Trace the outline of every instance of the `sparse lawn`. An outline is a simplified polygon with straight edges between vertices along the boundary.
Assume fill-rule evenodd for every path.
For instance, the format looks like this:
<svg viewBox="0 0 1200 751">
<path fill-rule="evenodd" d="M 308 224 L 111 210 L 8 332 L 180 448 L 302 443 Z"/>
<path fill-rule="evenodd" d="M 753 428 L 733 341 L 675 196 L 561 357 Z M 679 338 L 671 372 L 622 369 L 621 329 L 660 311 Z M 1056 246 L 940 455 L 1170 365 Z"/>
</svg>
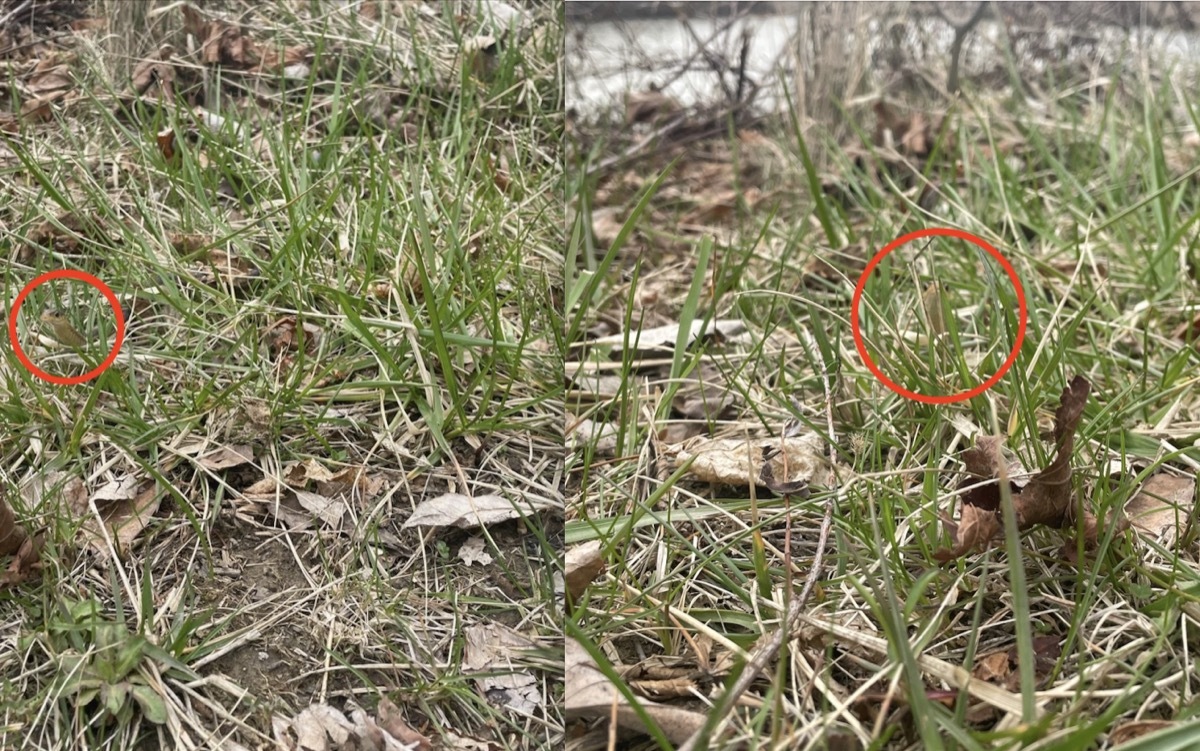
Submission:
<svg viewBox="0 0 1200 751">
<path fill-rule="evenodd" d="M 458 4 L 383 2 L 207 4 L 196 18 L 226 30 L 219 64 L 204 59 L 204 25 L 188 34 L 181 4 L 100 2 L 89 13 L 110 23 L 10 52 L 4 109 L 17 115 L 0 144 L 0 266 L 7 304 L 41 272 L 69 267 L 96 275 L 131 309 L 127 338 L 114 366 L 90 384 L 58 387 L 32 377 L 6 343 L 0 365 L 0 444 L 6 501 L 26 530 L 43 538 L 40 572 L 0 591 L 0 749 L 273 748 L 299 730 L 272 730 L 314 703 L 384 721 L 383 698 L 395 703 L 401 721 L 439 747 L 527 749 L 562 745 L 560 615 L 553 576 L 561 543 L 561 275 L 562 271 L 560 13 L 553 3 L 533 3 L 519 32 Z M 115 327 L 108 305 L 83 283 L 59 281 L 31 292 L 16 323 L 23 349 L 46 371 L 75 376 L 103 358 Z M 524 517 L 479 528 L 401 527 L 419 504 L 447 493 L 509 498 Z M 47 340 L 39 316 L 47 307 L 63 310 L 89 343 L 75 352 Z M 57 59 L 67 93 L 22 118 L 32 82 Z M 131 96 L 130 73 L 166 43 L 170 92 L 160 69 L 141 98 Z M 238 38 L 252 39 L 265 63 L 248 60 Z M 488 655 L 503 642 L 503 664 Z"/>
<path fill-rule="evenodd" d="M 972 85 L 920 154 L 903 143 L 876 145 L 870 101 L 846 110 L 860 137 L 852 145 L 834 143 L 819 125 L 796 127 L 786 116 L 759 130 L 644 153 L 640 158 L 585 178 L 584 171 L 638 138 L 602 130 L 570 168 L 573 215 L 568 320 L 569 432 L 567 547 L 598 540 L 607 569 L 572 607 L 566 633 L 634 686 L 620 701 L 655 699 L 696 713 L 688 722 L 646 710 L 661 733 L 628 748 L 675 747 L 700 725 L 715 731 L 710 748 L 1101 749 L 1197 715 L 1194 645 L 1200 632 L 1200 578 L 1193 500 L 1200 431 L 1197 336 L 1199 176 L 1195 107 L 1186 75 L 1131 56 L 1104 69 L 1104 79 L 1045 82 L 1025 100 Z M 897 395 L 869 372 L 851 337 L 850 299 L 867 259 L 903 233 L 936 225 L 967 230 L 999 249 L 1015 268 L 1028 305 L 1028 331 L 1014 367 L 991 390 L 966 402 L 931 406 Z M 927 396 L 964 391 L 996 371 L 1016 341 L 1017 298 L 1003 268 L 961 240 L 933 237 L 897 249 L 868 279 L 860 312 L 870 356 L 900 385 Z M 1101 520 L 1094 547 L 1086 550 L 1072 519 L 1064 531 L 1041 526 L 1017 534 L 1015 514 L 993 515 L 1005 529 L 992 547 L 938 560 L 952 544 L 941 519 L 960 517 L 965 495 L 962 453 L 981 436 L 1003 434 L 1010 478 L 1024 484 L 1054 457 L 1053 418 L 1065 385 L 1081 374 L 1091 385 L 1070 458 L 1072 495 Z M 789 479 L 809 482 L 804 492 L 772 493 L 753 468 L 720 482 L 678 458 L 727 438 L 755 457 L 785 445 L 784 437 L 816 434 L 806 451 L 787 449 Z M 741 321 L 745 334 L 702 340 L 687 348 L 637 349 L 639 330 L 696 320 Z M 724 692 L 748 659 L 784 627 L 785 646 L 733 707 Z M 1141 527 L 1115 524 L 1133 498 L 1161 514 Z M 823 549 L 824 560 L 797 618 L 783 625 Z M 650 660 L 671 666 L 673 684 L 646 688 Z M 921 294 L 936 280 L 942 283 L 934 331 Z M 1172 749 L 1200 744 L 1195 725 L 1176 732 Z M 1166 500 L 1145 484 L 1164 478 L 1179 494 Z M 826 545 L 818 541 L 828 511 L 831 527 Z"/>
</svg>

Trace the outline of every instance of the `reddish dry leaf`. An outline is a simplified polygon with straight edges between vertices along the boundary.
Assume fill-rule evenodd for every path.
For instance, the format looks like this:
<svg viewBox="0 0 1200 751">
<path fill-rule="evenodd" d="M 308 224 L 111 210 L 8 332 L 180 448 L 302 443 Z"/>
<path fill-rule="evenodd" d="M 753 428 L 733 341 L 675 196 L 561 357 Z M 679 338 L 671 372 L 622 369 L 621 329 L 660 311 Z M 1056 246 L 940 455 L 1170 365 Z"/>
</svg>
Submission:
<svg viewBox="0 0 1200 751">
<path fill-rule="evenodd" d="M 156 134 L 156 141 L 160 152 L 166 162 L 174 162 L 179 153 L 176 149 L 176 136 L 173 128 L 168 128 Z"/>
<path fill-rule="evenodd" d="M 430 740 L 407 724 L 398 707 L 386 698 L 382 698 L 377 709 L 378 723 L 383 729 L 401 743 L 411 747 L 416 751 L 429 751 L 433 748 Z"/>
<path fill-rule="evenodd" d="M 53 111 L 50 105 L 67 94 L 66 90 L 60 90 L 46 95 L 33 98 L 22 103 L 20 112 L 23 119 L 29 122 L 42 123 L 50 121 L 53 117 Z"/>
<path fill-rule="evenodd" d="M 198 251 L 213 244 L 213 238 L 204 235 L 196 234 L 188 234 L 173 232 L 168 234 L 167 238 L 168 242 L 175 251 L 180 254 L 187 255 Z"/>
<path fill-rule="evenodd" d="M 300 351 L 302 347 L 306 353 L 311 354 L 315 351 L 321 331 L 315 324 L 308 322 L 299 325 L 296 316 L 287 316 L 277 320 L 269 326 L 264 333 L 264 337 L 273 356 L 277 357 L 284 353 Z"/>
<path fill-rule="evenodd" d="M 1 493 L 0 495 L 0 556 L 11 555 L 18 552 L 27 539 L 27 533 L 23 526 L 16 522 L 15 514 Z"/>
<path fill-rule="evenodd" d="M 81 238 L 99 242 L 106 240 L 104 223 L 98 218 L 86 218 L 77 213 L 69 211 L 61 214 L 53 221 L 44 221 L 30 232 L 27 239 L 30 247 L 43 246 L 51 248 L 56 252 L 72 254 L 79 250 Z"/>
<path fill-rule="evenodd" d="M 14 586 L 30 578 L 42 568 L 40 555 L 44 542 L 44 533 L 39 533 L 33 536 L 25 538 L 13 559 L 5 571 L 0 574 L 0 589 L 10 586 Z"/>
<path fill-rule="evenodd" d="M 1077 375 L 1064 390 L 1055 416 L 1054 433 L 1057 449 L 1054 460 L 1021 490 L 1010 484 L 1013 505 L 1020 530 L 1026 530 L 1038 524 L 1062 528 L 1071 525 L 1081 513 L 1082 534 L 1089 545 L 1095 543 L 1098 524 L 1088 511 L 1076 502 L 1072 489 L 1070 460 L 1074 445 L 1074 435 L 1078 428 L 1090 389 L 1089 381 Z M 975 549 L 985 548 L 1002 533 L 999 487 L 993 483 L 982 487 L 974 487 L 964 493 L 959 522 L 943 520 L 954 545 L 951 549 L 938 551 L 934 557 L 943 562 L 960 557 Z M 975 447 L 964 452 L 963 459 L 973 477 L 963 485 L 976 485 L 979 478 L 999 480 L 1007 475 L 1001 450 L 1003 436 L 980 437 Z"/>
<path fill-rule="evenodd" d="M 999 685 L 1005 684 L 1011 672 L 1008 654 L 1004 652 L 994 652 L 978 658 L 972 672 L 974 678 Z"/>
<path fill-rule="evenodd" d="M 156 57 L 142 60 L 135 66 L 131 76 L 133 89 L 138 96 L 145 94 L 153 85 L 158 84 L 158 93 L 162 98 L 169 99 L 174 98 L 173 85 L 175 78 L 175 70 L 170 61 L 175 49 L 170 45 L 162 45 Z"/>
</svg>

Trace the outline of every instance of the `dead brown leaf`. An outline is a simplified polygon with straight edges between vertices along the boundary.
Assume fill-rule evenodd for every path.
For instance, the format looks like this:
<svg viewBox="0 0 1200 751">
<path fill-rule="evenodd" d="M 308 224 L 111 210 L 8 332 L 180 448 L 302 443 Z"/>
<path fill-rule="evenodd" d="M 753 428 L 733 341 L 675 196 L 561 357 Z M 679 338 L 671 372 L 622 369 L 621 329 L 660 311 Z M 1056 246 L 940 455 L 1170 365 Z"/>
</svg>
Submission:
<svg viewBox="0 0 1200 751">
<path fill-rule="evenodd" d="M 1090 390 L 1090 384 L 1083 376 L 1076 376 L 1064 389 L 1055 417 L 1053 433 L 1057 448 L 1053 462 L 1033 477 L 1023 489 L 1011 483 L 1012 501 L 1020 531 L 1039 524 L 1061 528 L 1066 527 L 1079 519 L 1086 544 L 1094 544 L 1097 530 L 1096 521 L 1076 499 L 1072 489 L 1070 461 L 1074 446 L 1074 435 L 1078 428 Z M 943 517 L 945 528 L 953 542 L 952 549 L 938 551 L 934 557 L 944 562 L 988 546 L 1001 534 L 1003 527 L 1000 511 L 1000 489 L 996 483 L 969 488 L 962 496 L 962 508 L 958 523 Z M 1009 474 L 1001 451 L 1003 436 L 980 437 L 975 447 L 964 452 L 963 459 L 972 478 L 966 480 L 962 487 L 977 486 L 979 479 L 999 480 Z"/>
<path fill-rule="evenodd" d="M 564 560 L 564 577 L 567 595 L 571 601 L 577 600 L 583 593 L 591 582 L 605 570 L 605 564 L 601 551 L 601 545 L 599 541 L 593 541 L 570 548 L 566 553 Z"/>
<path fill-rule="evenodd" d="M 50 105 L 67 95 L 67 90 L 59 90 L 45 95 L 34 97 L 23 102 L 20 109 L 21 117 L 28 122 L 39 123 L 49 122 L 53 117 L 53 110 Z"/>
<path fill-rule="evenodd" d="M 1196 478 L 1159 473 L 1148 478 L 1141 489 L 1125 506 L 1125 514 L 1129 521 L 1143 536 L 1160 541 L 1169 547 L 1173 546 L 1195 512 L 1194 499 Z"/>
<path fill-rule="evenodd" d="M 348 716 L 341 711 L 327 704 L 312 704 L 290 719 L 277 714 L 271 718 L 272 733 L 278 749 L 286 751 L 391 751 L 402 748 L 412 751 L 428 751 L 432 748 L 429 740 L 405 724 L 397 708 L 385 698 L 378 707 L 378 720 L 372 718 L 363 709 L 351 708 Z"/>
<path fill-rule="evenodd" d="M 222 446 L 206 453 L 195 460 L 202 467 L 210 471 L 219 471 L 243 465 L 254 461 L 254 450 L 249 444 L 236 444 L 229 446 Z"/>
<path fill-rule="evenodd" d="M 106 553 L 109 549 L 107 540 L 111 538 L 117 554 L 124 554 L 148 524 L 160 505 L 162 494 L 153 480 L 140 481 L 133 476 L 128 475 L 113 480 L 97 489 L 92 495 L 90 503 L 85 503 L 86 515 L 83 525 L 83 533 L 89 544 L 98 551 Z M 91 512 L 92 505 L 97 509 L 95 513 Z M 100 528 L 100 523 L 104 523 L 105 531 Z"/>
<path fill-rule="evenodd" d="M 74 55 L 70 53 L 49 55 L 38 62 L 25 86 L 26 90 L 35 96 L 40 97 L 55 92 L 65 93 L 74 87 L 74 81 L 70 72 L 70 66 L 74 61 Z"/>
<path fill-rule="evenodd" d="M 241 257 L 223 250 L 211 249 L 205 255 L 205 263 L 194 268 L 195 278 L 203 284 L 212 285 L 218 282 L 229 284 L 235 288 L 243 286 L 261 274 L 254 264 Z"/>
<path fill-rule="evenodd" d="M 153 86 L 158 85 L 158 95 L 163 99 L 174 99 L 174 91 L 175 69 L 170 61 L 175 49 L 170 45 L 162 45 L 155 57 L 142 60 L 134 67 L 131 77 L 132 87 L 135 95 L 142 96 Z"/>
<path fill-rule="evenodd" d="M 250 70 L 259 73 L 269 70 L 285 73 L 289 78 L 299 78 L 307 75 L 307 63 L 312 57 L 311 49 L 303 46 L 294 46 L 279 50 L 257 42 L 245 33 L 241 28 L 219 18 L 207 19 L 195 8 L 186 4 L 182 7 L 185 30 L 199 41 L 201 62 L 211 65 L 219 65 Z M 302 76 L 296 66 L 306 66 Z"/>
<path fill-rule="evenodd" d="M 379 494 L 385 483 L 383 478 L 369 475 L 365 466 L 353 466 L 344 468 L 324 479 L 317 480 L 316 485 L 317 492 L 329 496 L 343 496 L 359 500 L 370 500 Z"/>
<path fill-rule="evenodd" d="M 800 436 L 778 439 L 747 440 L 738 438 L 726 439 L 713 439 L 697 437 L 677 448 L 674 463 L 677 468 L 692 460 L 689 471 L 696 479 L 714 484 L 747 487 L 763 482 L 764 465 L 770 463 L 769 477 L 772 483 L 806 483 L 827 484 L 827 462 L 823 454 L 824 441 L 815 433 Z"/>
<path fill-rule="evenodd" d="M 0 576 L 0 589 L 10 586 L 14 586 L 28 579 L 41 570 L 42 566 L 40 555 L 44 542 L 44 533 L 38 533 L 30 537 L 26 537 L 7 568 Z"/>
<path fill-rule="evenodd" d="M 449 526 L 466 529 L 476 528 L 520 517 L 549 507 L 549 503 L 536 498 L 523 501 L 510 500 L 498 495 L 484 495 L 473 497 L 455 493 L 448 493 L 420 503 L 409 518 L 403 523 L 402 528 L 417 526 L 429 526 L 438 527 Z"/>
<path fill-rule="evenodd" d="M 431 741 L 426 737 L 411 727 L 404 719 L 399 708 L 385 697 L 380 702 L 377 709 L 378 721 L 383 730 L 391 735 L 402 744 L 410 747 L 415 751 L 429 751 L 433 748 Z"/>
<path fill-rule="evenodd" d="M 974 678 L 1000 685 L 1004 685 L 1011 671 L 1007 652 L 999 651 L 982 656 L 978 658 L 972 672 Z"/>
<path fill-rule="evenodd" d="M 1178 721 L 1148 719 L 1124 722 L 1113 729 L 1109 734 L 1109 740 L 1115 747 L 1157 731 L 1176 726 Z"/>
<path fill-rule="evenodd" d="M 1019 692 L 1020 673 L 1018 669 L 1020 662 L 1018 648 L 1014 646 L 1006 650 L 989 653 L 978 658 L 972 673 L 975 678 L 1004 687 L 1011 692 Z M 1049 677 L 1061 653 L 1061 637 L 1053 634 L 1033 636 L 1034 672 L 1038 684 L 1042 685 Z"/>
<path fill-rule="evenodd" d="M 306 321 L 301 325 L 295 316 L 285 316 L 270 324 L 263 335 L 273 356 L 277 357 L 282 354 L 302 351 L 311 354 L 315 352 L 321 333 L 320 328 L 311 322 Z"/>
<path fill-rule="evenodd" d="M 15 514 L 11 507 L 5 499 L 3 493 L 0 493 L 0 556 L 12 555 L 18 551 L 27 539 L 27 533 L 24 527 L 16 522 Z"/>
<path fill-rule="evenodd" d="M 532 715 L 543 709 L 545 700 L 537 678 L 530 669 L 517 667 L 512 656 L 521 650 L 536 650 L 539 644 L 535 639 L 499 623 L 483 623 L 463 628 L 464 646 L 461 667 L 463 674 L 472 676 L 480 693 L 492 702 L 521 714 Z"/>
<path fill-rule="evenodd" d="M 645 732 L 645 727 L 640 718 L 624 697 L 603 673 L 587 651 L 574 638 L 567 638 L 565 653 L 565 709 L 568 717 L 609 720 L 614 715 L 619 726 Z M 643 711 L 652 717 L 669 740 L 677 745 L 683 743 L 696 731 L 704 726 L 705 714 L 644 699 L 641 703 Z"/>
</svg>

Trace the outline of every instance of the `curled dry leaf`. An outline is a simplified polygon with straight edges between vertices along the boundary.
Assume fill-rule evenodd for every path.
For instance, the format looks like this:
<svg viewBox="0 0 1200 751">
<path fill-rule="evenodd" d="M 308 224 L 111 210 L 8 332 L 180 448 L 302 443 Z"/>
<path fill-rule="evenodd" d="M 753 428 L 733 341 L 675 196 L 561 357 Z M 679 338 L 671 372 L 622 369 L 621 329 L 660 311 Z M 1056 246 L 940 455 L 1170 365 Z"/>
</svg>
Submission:
<svg viewBox="0 0 1200 751">
<path fill-rule="evenodd" d="M 1123 723 L 1117 726 L 1108 734 L 1109 740 L 1115 747 L 1153 733 L 1177 726 L 1179 722 L 1168 720 L 1148 719 L 1146 720 L 1137 720 Z M 1145 747 L 1154 748 L 1149 746 Z"/>
<path fill-rule="evenodd" d="M 264 338 L 273 356 L 302 350 L 309 354 L 315 353 L 321 332 L 317 325 L 307 321 L 300 323 L 295 316 L 285 316 L 270 324 L 264 334 Z"/>
<path fill-rule="evenodd" d="M 44 542 L 44 533 L 38 533 L 32 536 L 25 538 L 9 565 L 0 575 L 0 589 L 18 584 L 32 577 L 32 575 L 41 570 L 42 566 L 40 555 Z"/>
<path fill-rule="evenodd" d="M 780 487 L 799 488 L 802 483 L 828 484 L 828 463 L 822 455 L 823 441 L 819 435 L 811 433 L 800 436 L 777 439 L 710 439 L 698 437 L 687 442 L 677 449 L 674 466 L 679 467 L 693 459 L 689 472 L 699 480 L 716 484 L 744 487 L 765 483 L 764 470 L 769 465 L 767 472 L 770 482 Z"/>
<path fill-rule="evenodd" d="M 1080 522 L 1086 543 L 1094 544 L 1097 533 L 1096 519 L 1076 500 L 1072 489 L 1070 461 L 1074 446 L 1074 435 L 1078 428 L 1090 390 L 1090 384 L 1083 376 L 1076 376 L 1063 390 L 1060 405 L 1055 413 L 1053 434 L 1058 448 L 1053 461 L 1021 488 L 1009 482 L 1019 530 L 1025 530 L 1039 524 L 1061 528 Z M 962 496 L 962 508 L 958 522 L 943 516 L 945 528 L 954 543 L 951 549 L 938 551 L 934 557 L 944 562 L 988 546 L 999 536 L 1003 528 L 1000 506 L 1001 493 L 997 482 L 979 486 L 979 479 L 1003 481 L 1008 475 L 1001 451 L 1004 436 L 980 437 L 975 447 L 964 452 L 963 459 L 971 476 L 963 483 L 964 488 L 971 486 Z"/>
<path fill-rule="evenodd" d="M 28 579 L 41 568 L 40 554 L 44 541 L 44 534 L 40 533 L 30 536 L 24 527 L 17 523 L 14 512 L 0 491 L 0 557 L 13 556 L 6 569 L 0 572 L 0 590 L 10 586 L 14 586 Z"/>
<path fill-rule="evenodd" d="M 522 517 L 550 507 L 551 503 L 539 500 L 513 501 L 498 495 L 487 495 L 472 497 L 455 493 L 449 493 L 421 503 L 401 527 L 424 526 L 441 527 L 448 526 L 470 529 Z"/>
<path fill-rule="evenodd" d="M 433 748 L 431 741 L 426 737 L 414 729 L 404 720 L 400 710 L 396 705 L 385 697 L 380 701 L 377 711 L 379 725 L 388 733 L 399 741 L 415 751 L 429 751 Z"/>
<path fill-rule="evenodd" d="M 272 716 L 271 725 L 276 747 L 285 751 L 335 751 L 339 749 L 361 751 L 428 751 L 432 748 L 429 740 L 405 724 L 398 709 L 385 698 L 380 702 L 377 721 L 360 709 L 353 709 L 348 718 L 343 712 L 327 704 L 312 704 L 290 719 L 277 715 Z"/>
<path fill-rule="evenodd" d="M 118 481 L 113 481 L 98 489 L 92 496 L 92 504 L 87 504 L 88 510 L 83 526 L 83 534 L 93 548 L 103 553 L 109 550 L 107 539 L 111 539 L 118 554 L 124 554 L 149 523 L 159 507 L 162 495 L 153 480 L 140 481 L 130 475 Z M 94 504 L 97 513 L 91 513 L 90 508 Z M 104 524 L 106 531 L 101 531 L 100 522 Z"/>
<path fill-rule="evenodd" d="M 1018 648 L 1014 646 L 1007 650 L 990 653 L 977 658 L 972 674 L 976 678 L 1001 686 L 1012 692 L 1019 692 L 1019 668 L 1020 660 Z M 1039 685 L 1044 683 L 1050 676 L 1062 652 L 1062 637 L 1054 634 L 1046 634 L 1033 637 L 1034 674 Z"/>
<path fill-rule="evenodd" d="M 306 47 L 289 47 L 280 52 L 271 47 L 258 43 L 244 33 L 239 27 L 220 19 L 207 19 L 196 9 L 186 4 L 182 7 L 186 31 L 194 36 L 201 44 L 200 56 L 203 63 L 253 70 L 260 73 L 268 69 L 280 71 L 307 60 L 312 54 Z"/>
<path fill-rule="evenodd" d="M 578 599 L 590 583 L 604 571 L 605 565 L 601 551 L 601 543 L 597 541 L 592 541 L 573 547 L 565 553 L 564 573 L 567 595 L 572 601 Z"/>
<path fill-rule="evenodd" d="M 135 65 L 132 74 L 132 87 L 135 94 L 139 96 L 143 95 L 153 86 L 157 84 L 159 96 L 164 99 L 174 99 L 173 83 L 175 79 L 175 70 L 170 61 L 175 49 L 170 45 L 162 45 L 156 57 L 144 59 Z"/>
<path fill-rule="evenodd" d="M 210 471 L 218 471 L 240 466 L 254 461 L 254 450 L 249 444 L 235 444 L 228 446 L 222 446 L 206 453 L 197 458 L 196 462 L 202 467 Z"/>
<path fill-rule="evenodd" d="M 16 522 L 15 514 L 1 492 L 0 494 L 0 556 L 7 556 L 16 553 L 26 541 L 28 535 L 24 527 Z"/>
<path fill-rule="evenodd" d="M 624 697 L 601 671 L 589 653 L 575 639 L 567 638 L 565 653 L 565 709 L 568 718 L 608 719 L 615 715 L 618 726 L 645 732 L 645 727 L 640 718 Z M 707 716 L 701 713 L 644 699 L 640 706 L 653 719 L 672 743 L 681 744 L 704 725 Z"/>
<path fill-rule="evenodd" d="M 681 328 L 680 324 L 668 324 L 662 326 L 603 337 L 589 342 L 590 346 L 611 346 L 621 349 L 627 348 L 640 351 L 674 350 Z M 712 320 L 706 328 L 704 320 L 692 320 L 687 337 L 688 346 L 702 338 L 712 336 L 728 339 L 746 332 L 745 323 L 737 319 Z"/>
</svg>

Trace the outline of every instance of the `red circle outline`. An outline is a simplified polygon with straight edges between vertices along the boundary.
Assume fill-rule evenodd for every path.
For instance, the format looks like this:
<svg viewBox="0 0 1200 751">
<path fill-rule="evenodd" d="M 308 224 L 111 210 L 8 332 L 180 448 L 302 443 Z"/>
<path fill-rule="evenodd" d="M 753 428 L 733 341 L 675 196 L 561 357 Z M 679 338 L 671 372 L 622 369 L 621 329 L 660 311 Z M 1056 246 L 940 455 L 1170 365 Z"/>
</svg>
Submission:
<svg viewBox="0 0 1200 751">
<path fill-rule="evenodd" d="M 852 299 L 851 316 L 851 327 L 857 351 L 872 374 L 891 390 L 910 399 L 928 404 L 949 404 L 974 398 L 993 386 L 1003 377 L 1015 362 L 1024 340 L 1028 321 L 1028 315 L 1023 288 L 1012 265 L 998 250 L 981 238 L 965 231 L 943 227 L 933 227 L 908 233 L 894 240 L 877 253 L 867 265 L 858 280 Z M 963 392 L 941 396 L 924 395 L 909 390 L 889 379 L 869 356 L 861 333 L 858 310 L 868 277 L 883 258 L 902 245 L 917 239 L 935 236 L 947 236 L 967 241 L 986 251 L 1002 266 L 1013 284 L 1017 297 L 1019 309 L 1019 322 L 1016 340 L 1011 352 L 997 372 L 979 386 Z"/>
<path fill-rule="evenodd" d="M 111 366 L 119 353 L 124 340 L 126 324 L 120 304 L 112 290 L 100 279 L 88 273 L 71 269 L 60 269 L 41 274 L 25 286 L 17 296 L 9 313 L 8 328 L 9 340 L 20 363 L 36 377 L 57 385 L 76 385 L 96 378 Z M 91 371 L 78 376 L 70 377 L 57 376 L 41 369 L 30 360 L 19 344 L 17 333 L 17 316 L 22 305 L 32 290 L 44 283 L 57 279 L 70 279 L 84 282 L 98 289 L 104 296 L 114 311 L 117 327 L 114 346 L 104 361 Z"/>
</svg>

